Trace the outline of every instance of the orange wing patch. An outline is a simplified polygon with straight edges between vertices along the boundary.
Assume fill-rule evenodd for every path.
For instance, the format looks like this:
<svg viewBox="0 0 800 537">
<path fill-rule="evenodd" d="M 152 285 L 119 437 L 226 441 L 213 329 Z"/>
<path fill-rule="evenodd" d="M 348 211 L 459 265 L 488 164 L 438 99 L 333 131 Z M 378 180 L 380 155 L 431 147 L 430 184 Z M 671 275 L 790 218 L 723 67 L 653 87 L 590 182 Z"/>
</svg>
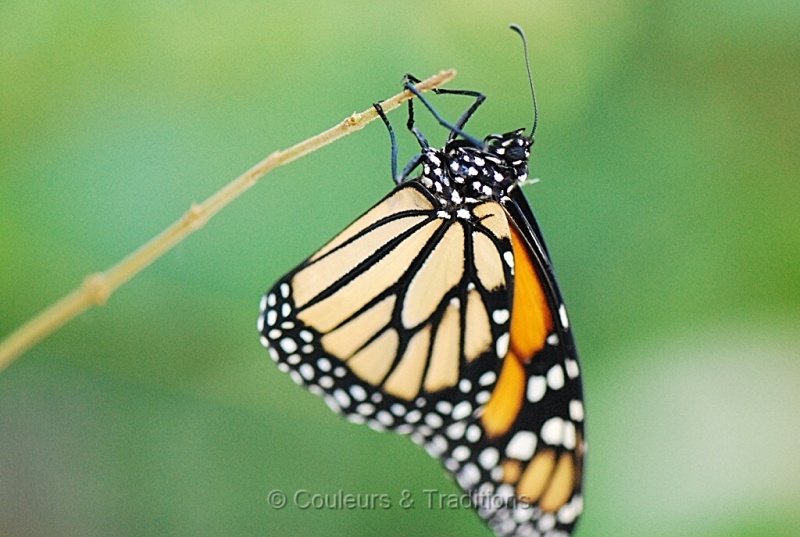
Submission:
<svg viewBox="0 0 800 537">
<path fill-rule="evenodd" d="M 498 437 L 508 432 L 516 419 L 522 406 L 527 381 L 524 369 L 520 361 L 513 352 L 509 351 L 505 358 L 501 372 L 491 397 L 487 403 L 481 416 L 482 425 L 489 437 Z"/>
<path fill-rule="evenodd" d="M 482 425 L 490 437 L 500 436 L 508 432 L 516 419 L 523 402 L 527 380 L 523 365 L 532 359 L 534 355 L 544 347 L 546 338 L 553 327 L 553 321 L 542 286 L 531 260 L 528 250 L 515 224 L 509 221 L 510 236 L 515 264 L 514 292 L 510 325 L 510 347 L 505 357 L 499 379 L 481 417 Z"/>
<path fill-rule="evenodd" d="M 553 321 L 543 289 L 527 248 L 516 226 L 512 224 L 510 228 L 510 236 L 514 255 L 515 265 L 514 291 L 510 333 L 510 347 L 524 362 L 528 362 L 538 352 L 544 347 L 547 335 L 553 330 Z"/>
</svg>

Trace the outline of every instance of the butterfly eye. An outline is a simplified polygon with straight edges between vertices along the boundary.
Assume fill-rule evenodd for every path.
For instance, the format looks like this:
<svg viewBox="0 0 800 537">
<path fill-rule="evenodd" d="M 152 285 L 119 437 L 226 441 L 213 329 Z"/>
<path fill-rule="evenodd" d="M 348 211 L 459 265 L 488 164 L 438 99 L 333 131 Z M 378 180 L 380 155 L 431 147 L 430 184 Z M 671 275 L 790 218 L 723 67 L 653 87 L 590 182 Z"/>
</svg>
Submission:
<svg viewBox="0 0 800 537">
<path fill-rule="evenodd" d="M 527 150 L 522 146 L 512 146 L 506 150 L 506 161 L 514 162 L 526 159 L 528 157 Z"/>
</svg>

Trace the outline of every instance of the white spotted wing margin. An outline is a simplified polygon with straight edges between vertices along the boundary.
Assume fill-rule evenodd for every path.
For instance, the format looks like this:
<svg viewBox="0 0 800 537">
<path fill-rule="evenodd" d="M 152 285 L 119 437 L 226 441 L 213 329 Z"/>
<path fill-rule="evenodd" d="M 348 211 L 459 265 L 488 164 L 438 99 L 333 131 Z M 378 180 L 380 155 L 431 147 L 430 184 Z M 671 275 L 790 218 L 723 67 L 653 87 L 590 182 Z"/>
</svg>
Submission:
<svg viewBox="0 0 800 537">
<path fill-rule="evenodd" d="M 392 430 L 409 435 L 440 460 L 449 446 L 442 447 L 445 430 L 479 412 L 490 396 L 508 346 L 509 317 L 513 288 L 513 259 L 506 216 L 499 202 L 482 201 L 457 209 L 445 206 L 418 181 L 408 181 L 397 188 L 298 267 L 282 278 L 262 299 L 258 326 L 263 342 L 281 369 L 310 391 L 323 397 L 331 408 L 356 422 L 365 422 L 377 430 Z"/>
</svg>

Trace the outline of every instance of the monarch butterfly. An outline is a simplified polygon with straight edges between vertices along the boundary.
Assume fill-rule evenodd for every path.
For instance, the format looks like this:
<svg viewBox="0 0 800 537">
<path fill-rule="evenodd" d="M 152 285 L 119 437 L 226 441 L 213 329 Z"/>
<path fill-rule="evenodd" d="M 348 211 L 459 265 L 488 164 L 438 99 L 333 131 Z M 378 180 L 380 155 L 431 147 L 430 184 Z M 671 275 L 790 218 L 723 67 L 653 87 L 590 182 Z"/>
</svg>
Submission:
<svg viewBox="0 0 800 537">
<path fill-rule="evenodd" d="M 582 471 L 585 448 L 580 370 L 568 318 L 539 227 L 519 185 L 527 179 L 530 151 L 538 117 L 528 61 L 528 73 L 534 105 L 534 123 L 529 137 L 523 128 L 478 140 L 461 130 L 486 97 L 476 91 L 439 89 L 436 93 L 467 95 L 476 99 L 454 125 L 443 120 L 412 84 L 419 81 L 408 75 L 403 83 L 450 133 L 443 149 L 432 148 L 414 124 L 413 106 L 410 100 L 408 126 L 423 149 L 398 176 L 395 132 L 378 104 L 374 105 L 389 130 L 392 143 L 392 168 L 397 186 L 387 196 L 273 286 L 262 298 L 258 323 L 261 340 L 280 369 L 353 422 L 405 434 L 444 464 L 492 530 L 499 536 L 570 536 L 582 509 Z M 527 61 L 527 46 L 520 28 L 512 26 L 522 36 Z"/>
</svg>

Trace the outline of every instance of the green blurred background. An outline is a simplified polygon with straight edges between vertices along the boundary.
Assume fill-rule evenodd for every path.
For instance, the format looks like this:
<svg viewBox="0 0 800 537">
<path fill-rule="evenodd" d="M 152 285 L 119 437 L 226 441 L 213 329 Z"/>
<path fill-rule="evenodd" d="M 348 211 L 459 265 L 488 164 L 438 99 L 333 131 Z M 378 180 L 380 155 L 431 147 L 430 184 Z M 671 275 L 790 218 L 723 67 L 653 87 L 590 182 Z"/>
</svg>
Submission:
<svg viewBox="0 0 800 537">
<path fill-rule="evenodd" d="M 528 33 L 542 117 L 531 169 L 542 182 L 525 188 L 549 243 L 583 360 L 590 446 L 585 513 L 577 536 L 797 536 L 800 512 L 800 3 L 790 1 L 644 2 L 476 1 L 330 2 L 39 2 L 4 0 L 0 5 L 0 336 L 4 336 L 77 285 L 86 274 L 109 267 L 271 151 L 287 147 L 398 91 L 404 72 L 424 77 L 453 66 L 460 74 L 450 87 L 478 88 L 490 97 L 468 129 L 478 135 L 530 125 L 531 109 L 520 44 L 506 24 L 518 22 Z M 273 282 L 390 190 L 388 135 L 377 124 L 275 172 L 99 307 L 65 326 L 0 374 L 0 535 L 326 535 L 490 535 L 470 510 L 426 508 L 424 489 L 458 492 L 436 462 L 406 439 L 346 423 L 275 368 L 259 344 L 255 327 L 259 297 Z M 392 509 L 273 509 L 268 502 L 271 490 L 390 494 Z M 467 101 L 455 97 L 435 100 L 443 114 L 454 119 Z M 418 500 L 414 510 L 396 504 L 405 488 Z M 413 140 L 403 136 L 401 160 L 412 156 Z M 432 142 L 446 134 L 423 121 Z M 390 116 L 401 127 L 403 111 Z"/>
</svg>

